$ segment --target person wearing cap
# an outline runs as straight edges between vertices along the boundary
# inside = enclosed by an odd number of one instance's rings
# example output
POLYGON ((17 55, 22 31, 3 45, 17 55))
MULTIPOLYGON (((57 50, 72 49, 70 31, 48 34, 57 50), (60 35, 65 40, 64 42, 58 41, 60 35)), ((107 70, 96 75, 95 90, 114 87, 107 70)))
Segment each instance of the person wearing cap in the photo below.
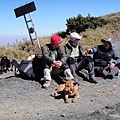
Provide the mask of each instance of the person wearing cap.
POLYGON ((117 66, 117 64, 120 64, 120 58, 116 53, 116 52, 113 47, 114 47, 112 41, 112 39, 110 38, 105 38, 107 39, 103 39, 100 41, 104 44, 102 45, 95 46, 90 49, 88 49, 88 53, 92 53, 93 55, 94 67, 96 75, 97 76, 103 76, 106 80, 107 78, 112 79, 114 75, 116 75, 118 73, 119 69, 117 66))
POLYGON ((51 72, 53 68, 57 68, 58 69, 63 70, 63 72, 65 76, 65 77, 67 80, 71 80, 75 78, 72 75, 68 65, 66 64, 66 60, 67 60, 65 52, 63 47, 62 46, 62 42, 61 38, 57 35, 53 35, 51 38, 51 42, 50 43, 43 46, 42 49, 42 53, 45 60, 45 64, 43 74, 44 72, 44 82, 43 87, 46 88, 50 85, 51 77, 51 72))
POLYGON ((95 79, 94 72, 94 67, 92 59, 92 57, 88 56, 87 55, 85 51, 80 43, 80 41, 82 37, 82 35, 81 37, 78 33, 74 32, 70 34, 70 39, 66 45, 64 46, 67 58, 67 62, 68 64, 70 69, 75 81, 78 81, 79 78, 78 77, 77 72, 83 69, 87 69, 89 74, 89 78, 88 81, 92 83, 97 83, 95 79))

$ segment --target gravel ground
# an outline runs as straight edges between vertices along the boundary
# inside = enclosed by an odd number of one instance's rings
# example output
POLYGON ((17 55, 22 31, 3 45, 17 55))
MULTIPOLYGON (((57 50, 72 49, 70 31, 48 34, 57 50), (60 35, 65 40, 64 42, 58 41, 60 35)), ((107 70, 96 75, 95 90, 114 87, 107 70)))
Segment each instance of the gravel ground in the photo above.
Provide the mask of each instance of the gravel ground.
MULTIPOLYGON (((79 92, 81 96, 76 102, 77 103, 72 103, 71 100, 73 98, 69 98, 69 103, 64 103, 64 100, 59 96, 55 98, 50 96, 51 92, 55 90, 57 86, 56 82, 53 80, 49 88, 47 89, 42 89, 40 84, 38 82, 29 80, 25 80, 17 77, 15 77, 13 72, 9 72, 2 75, 0 75, 0 120, 10 120, 8 119, 15 120, 73 120, 71 119, 78 120, 119 120, 120 118, 120 80, 119 80, 116 75, 113 80, 107 79, 105 80, 99 77, 97 78, 98 84, 93 84, 88 82, 81 79, 80 80, 79 92)), ((120 41, 115 41, 114 46, 115 44, 115 48, 118 52, 120 55, 120 51, 119 44, 120 46, 120 41)))

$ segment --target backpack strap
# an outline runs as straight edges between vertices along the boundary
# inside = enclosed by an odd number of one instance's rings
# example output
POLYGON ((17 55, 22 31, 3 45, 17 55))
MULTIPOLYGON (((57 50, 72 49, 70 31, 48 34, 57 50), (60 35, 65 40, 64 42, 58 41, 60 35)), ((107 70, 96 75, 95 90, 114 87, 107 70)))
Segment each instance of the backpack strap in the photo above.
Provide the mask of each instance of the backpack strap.
POLYGON ((28 68, 29 70, 32 66, 32 62, 27 65, 27 66, 24 70, 25 74, 28 70, 28 68))

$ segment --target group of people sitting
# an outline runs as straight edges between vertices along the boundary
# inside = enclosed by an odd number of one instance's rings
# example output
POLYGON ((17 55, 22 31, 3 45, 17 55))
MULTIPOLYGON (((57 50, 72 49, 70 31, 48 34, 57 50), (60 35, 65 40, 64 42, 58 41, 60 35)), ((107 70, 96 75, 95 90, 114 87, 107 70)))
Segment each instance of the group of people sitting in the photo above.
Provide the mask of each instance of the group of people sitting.
POLYGON ((43 75, 44 73, 44 82, 43 87, 47 88, 50 84, 52 78, 51 77, 51 72, 54 68, 62 70, 64 74, 66 80, 72 80, 76 82, 80 81, 77 73, 83 69, 86 69, 88 72, 89 76, 88 81, 92 83, 97 83, 95 76, 99 76, 112 79, 115 74, 116 76, 119 70, 120 58, 116 53, 113 47, 112 40, 111 38, 103 39, 101 41, 103 44, 91 48, 85 51, 80 43, 80 40, 83 38, 78 33, 74 32, 70 34, 70 38, 68 42, 64 45, 62 45, 62 40, 59 36, 55 35, 54 34, 51 38, 51 42, 50 43, 43 46, 42 47, 42 54, 44 58, 45 61, 43 75), (93 54, 93 56, 87 55, 89 54, 93 54))

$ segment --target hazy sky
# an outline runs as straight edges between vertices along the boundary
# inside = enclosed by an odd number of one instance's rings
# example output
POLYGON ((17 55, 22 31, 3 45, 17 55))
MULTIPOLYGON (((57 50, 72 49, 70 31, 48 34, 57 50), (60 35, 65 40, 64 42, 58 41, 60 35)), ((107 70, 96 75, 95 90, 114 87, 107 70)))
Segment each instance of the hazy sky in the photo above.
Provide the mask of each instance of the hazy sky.
MULTIPOLYGON (((78 14, 80 14, 85 17, 89 14, 88 13, 92 16, 96 17, 101 16, 112 13, 119 12, 120 12, 120 0, 34 0, 35 5, 37 10, 31 13, 38 37, 51 35, 53 33, 60 31, 66 30, 66 19, 73 17, 77 17, 78 14)), ((0 47, 1 45, 5 45, 9 42, 11 45, 16 39, 21 40, 23 39, 21 38, 29 38, 29 36, 25 22, 24 18, 23 16, 16 18, 14 11, 14 9, 20 7, 20 5, 25 5, 27 1, 27 3, 34 2, 30 0, 0 0, 0 24, 1 28, 0 37, 0 47)))

